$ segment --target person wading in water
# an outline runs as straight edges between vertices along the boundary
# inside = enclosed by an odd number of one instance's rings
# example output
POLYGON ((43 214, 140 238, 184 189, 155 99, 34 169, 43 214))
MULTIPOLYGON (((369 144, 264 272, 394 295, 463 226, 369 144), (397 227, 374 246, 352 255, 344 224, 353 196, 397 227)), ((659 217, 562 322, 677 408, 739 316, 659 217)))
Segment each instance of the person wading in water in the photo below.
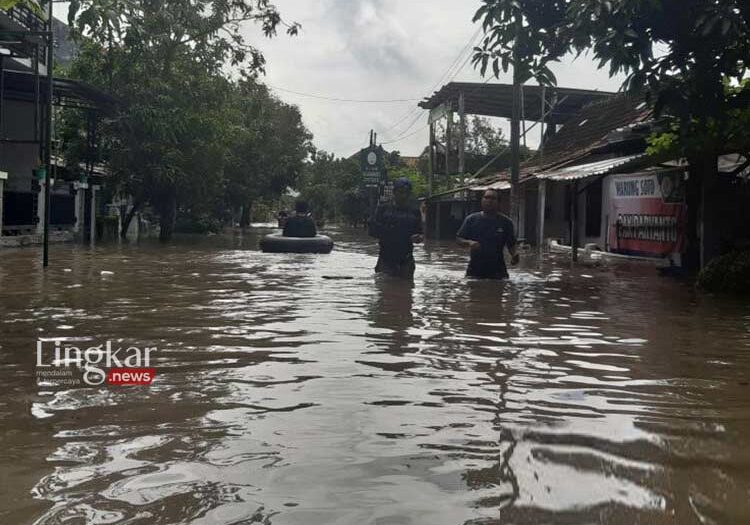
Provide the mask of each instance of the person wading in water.
POLYGON ((379 205, 373 218, 369 223, 369 234, 379 240, 379 255, 375 272, 408 279, 412 279, 415 269, 415 262, 413 256, 413 244, 423 242, 423 234, 422 217, 418 209, 411 208, 409 201, 411 194, 411 182, 405 178, 399 178, 393 182, 393 203, 379 205))
POLYGON ((457 243, 470 249, 470 259, 466 274, 469 277, 499 279, 509 278, 502 248, 507 247, 511 257, 511 264, 517 264, 519 257, 516 251, 516 240, 514 232, 514 225, 511 219, 499 212, 499 193, 495 190, 488 189, 483 195, 481 202, 482 211, 471 214, 466 217, 457 234, 457 243))

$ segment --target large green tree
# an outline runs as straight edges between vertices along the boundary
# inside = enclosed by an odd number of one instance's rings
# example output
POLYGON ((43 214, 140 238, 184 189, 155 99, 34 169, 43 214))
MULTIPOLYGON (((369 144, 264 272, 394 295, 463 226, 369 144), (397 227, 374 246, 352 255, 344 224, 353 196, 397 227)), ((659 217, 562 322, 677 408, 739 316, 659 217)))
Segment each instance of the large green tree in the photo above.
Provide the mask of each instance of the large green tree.
POLYGON ((353 222, 362 221, 367 212, 368 202, 366 195, 363 190, 363 178, 359 164, 356 159, 335 158, 333 154, 322 151, 315 151, 306 165, 298 187, 301 198, 308 201, 316 217, 337 220, 343 219, 353 222))
POLYGON ((240 223, 243 227, 249 225, 251 204, 261 198, 277 198, 289 187, 293 187, 301 175, 305 161, 312 150, 311 135, 304 125, 298 107, 284 103, 271 95, 266 87, 252 79, 245 79, 237 84, 234 95, 234 112, 237 120, 233 123, 231 142, 226 170, 226 201, 233 210, 242 209, 240 223))
POLYGON ((691 162, 688 186, 688 265, 696 266, 698 258, 698 212, 702 185, 707 177, 716 176, 717 157, 731 146, 747 152, 747 141, 738 136, 736 123, 748 106, 750 87, 744 80, 750 60, 750 3, 743 0, 654 0, 644 1, 622 0, 483 0, 473 20, 481 21, 485 34, 482 44, 475 49, 474 62, 484 72, 491 66, 494 74, 516 67, 520 81, 535 79, 543 84, 556 83, 548 65, 570 52, 581 53, 590 50, 601 67, 608 67, 610 75, 626 74, 624 89, 633 92, 645 92, 653 103, 657 114, 673 118, 675 141, 661 141, 691 162))
POLYGON ((251 76, 263 70, 264 60, 262 53, 243 38, 243 23, 259 23, 266 36, 274 36, 280 24, 286 25, 288 34, 296 34, 298 25, 284 23, 274 5, 267 0, 74 0, 69 7, 69 23, 85 48, 74 75, 108 91, 120 100, 119 113, 108 128, 111 145, 110 162, 123 187, 135 197, 135 207, 148 203, 159 210, 162 240, 168 240, 173 232, 178 206, 191 200, 211 201, 225 192, 222 184, 232 119, 227 101, 232 95, 232 87, 225 74, 225 68, 231 66, 242 75, 251 76))

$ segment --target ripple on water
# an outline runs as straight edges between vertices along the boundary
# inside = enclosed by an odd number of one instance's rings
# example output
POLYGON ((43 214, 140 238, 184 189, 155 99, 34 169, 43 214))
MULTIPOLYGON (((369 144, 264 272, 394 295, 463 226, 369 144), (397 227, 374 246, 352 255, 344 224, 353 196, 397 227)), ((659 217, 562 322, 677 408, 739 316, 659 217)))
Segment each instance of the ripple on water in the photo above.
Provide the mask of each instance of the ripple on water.
POLYGON ((545 257, 540 266, 514 268, 510 283, 465 281, 465 255, 447 244, 432 243, 416 251, 418 267, 414 285, 372 277, 374 246, 357 233, 334 230, 342 248, 327 256, 291 256, 257 253, 254 235, 215 237, 206 245, 98 247, 95 258, 82 248, 65 247, 69 269, 39 278, 25 251, 6 255, 20 275, 0 274, 0 362, 5 373, 0 389, 0 414, 5 432, 0 464, 13 482, 0 497, 0 521, 48 525, 69 524, 406 523, 578 523, 671 525, 750 522, 750 453, 747 418, 750 329, 748 307, 713 300, 697 301, 679 284, 602 265, 576 277, 565 261, 545 257), (50 341, 98 341, 103 337, 158 346, 154 386, 63 390, 33 383, 33 343, 40 332, 50 341), (701 326, 700 319, 711 319, 711 332, 701 326))

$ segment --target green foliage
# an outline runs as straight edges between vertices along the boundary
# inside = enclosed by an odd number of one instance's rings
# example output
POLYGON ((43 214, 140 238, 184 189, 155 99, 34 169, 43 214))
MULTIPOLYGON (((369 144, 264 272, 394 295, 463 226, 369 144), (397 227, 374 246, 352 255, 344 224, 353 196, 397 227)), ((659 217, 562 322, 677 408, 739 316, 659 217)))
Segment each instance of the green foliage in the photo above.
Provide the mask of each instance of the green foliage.
POLYGON ((416 197, 422 197, 428 195, 428 180, 420 173, 418 169, 405 166, 389 170, 389 179, 394 180, 402 177, 408 179, 412 185, 412 194, 416 197))
POLYGON ((45 20, 47 19, 47 15, 46 10, 42 9, 41 5, 38 1, 34 0, 0 0, 0 9, 7 11, 17 6, 22 6, 27 8, 39 17, 45 20))
POLYGON ((568 18, 568 2, 564 0, 483 0, 474 17, 473 22, 481 21, 485 36, 480 46, 474 48, 473 65, 479 67, 483 76, 491 65, 493 76, 498 77, 501 70, 507 73, 511 65, 521 83, 533 78, 541 84, 556 84, 556 79, 548 65, 566 53, 569 45, 564 36, 568 18))
POLYGON ((298 186, 300 197, 308 202, 315 217, 332 220, 345 219, 352 222, 362 220, 367 211, 368 201, 366 196, 362 189, 363 180, 358 161, 354 159, 337 159, 331 154, 321 151, 317 151, 312 156, 311 160, 305 165, 302 177, 298 186))
POLYGON ((645 90, 652 100, 657 114, 667 113, 677 119, 679 146, 687 156, 712 155, 726 147, 731 121, 737 117, 734 112, 748 107, 750 87, 744 80, 750 60, 750 3, 739 0, 716 2, 693 0, 612 1, 607 0, 484 0, 474 19, 482 21, 485 34, 483 45, 475 49, 474 61, 484 72, 491 63, 495 73, 511 64, 519 65, 522 81, 533 77, 542 84, 554 84, 546 65, 569 52, 581 53, 590 49, 601 67, 608 67, 610 75, 621 73, 628 75, 623 87, 630 91, 645 90), (732 92, 725 89, 727 84, 738 86, 732 92))
POLYGON ((700 273, 697 284, 700 288, 709 291, 745 295, 750 294, 750 251, 735 251, 712 260, 704 268, 700 273))
POLYGON ((271 96, 266 87, 250 78, 237 83, 233 106, 234 117, 226 173, 226 201, 233 207, 245 205, 263 197, 277 198, 289 187, 295 185, 302 172, 304 161, 312 150, 311 135, 302 122, 301 115, 297 107, 286 104, 271 96))
MULTIPOLYGON (((241 32, 241 22, 259 23, 265 36, 274 36, 279 23, 286 26, 289 34, 297 33, 298 24, 285 24, 269 0, 199 0, 167 0, 154 3, 147 0, 74 0, 69 6, 69 21, 82 49, 68 74, 110 93, 120 101, 114 114, 99 122, 97 132, 101 145, 95 160, 108 163, 118 187, 141 204, 151 204, 160 212, 163 238, 169 238, 178 208, 196 223, 208 217, 225 219, 230 214, 227 209, 239 206, 248 208, 253 198, 271 193, 278 195, 297 178, 307 154, 310 135, 304 127, 298 110, 271 97, 266 89, 254 80, 265 64, 262 54, 247 42, 241 32), (231 81, 223 71, 226 65, 233 65, 243 80, 231 81)), ((62 116, 63 147, 68 164, 75 168, 85 158, 85 117, 69 112, 62 116)))

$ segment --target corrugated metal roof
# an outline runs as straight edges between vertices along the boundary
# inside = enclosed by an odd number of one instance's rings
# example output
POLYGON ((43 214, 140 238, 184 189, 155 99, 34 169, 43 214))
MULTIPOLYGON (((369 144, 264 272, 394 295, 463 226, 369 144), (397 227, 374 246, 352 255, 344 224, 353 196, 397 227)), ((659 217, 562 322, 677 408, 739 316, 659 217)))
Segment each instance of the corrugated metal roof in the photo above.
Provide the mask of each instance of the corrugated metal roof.
MULTIPOLYGON (((512 84, 449 82, 417 105, 421 108, 431 110, 437 108, 446 103, 452 103, 454 111, 457 107, 459 93, 464 92, 466 113, 470 114, 509 118, 512 114, 512 98, 513 88, 512 84)), ((532 85, 523 85, 523 116, 530 121, 537 121, 541 119, 542 91, 549 102, 555 98, 560 102, 545 116, 545 122, 559 124, 566 121, 588 103, 613 97, 617 93, 592 90, 560 87, 556 86, 544 88, 532 85)))
POLYGON ((474 191, 484 191, 490 189, 502 191, 510 189, 511 185, 509 181, 496 181, 492 183, 469 187, 468 189, 474 191))
POLYGON ((560 169, 539 173, 536 178, 557 181, 565 181, 582 179, 594 176, 611 173, 615 169, 624 166, 638 159, 646 157, 645 153, 638 154, 614 158, 591 163, 565 167, 560 169))

